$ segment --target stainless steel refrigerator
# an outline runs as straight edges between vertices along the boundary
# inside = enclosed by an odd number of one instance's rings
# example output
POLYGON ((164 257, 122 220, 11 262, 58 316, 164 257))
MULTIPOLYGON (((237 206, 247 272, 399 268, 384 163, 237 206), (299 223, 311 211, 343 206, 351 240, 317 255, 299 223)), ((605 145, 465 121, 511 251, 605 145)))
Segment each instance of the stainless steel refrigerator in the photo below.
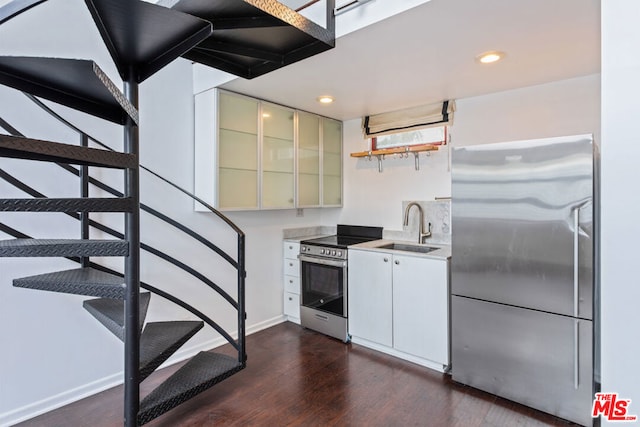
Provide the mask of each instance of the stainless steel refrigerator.
POLYGON ((594 395, 594 367, 597 363, 594 323, 597 319, 598 154, 591 135, 576 136, 480 145, 454 148, 452 158, 452 256, 451 265, 452 375, 454 380, 584 425, 592 425, 590 409, 594 395))

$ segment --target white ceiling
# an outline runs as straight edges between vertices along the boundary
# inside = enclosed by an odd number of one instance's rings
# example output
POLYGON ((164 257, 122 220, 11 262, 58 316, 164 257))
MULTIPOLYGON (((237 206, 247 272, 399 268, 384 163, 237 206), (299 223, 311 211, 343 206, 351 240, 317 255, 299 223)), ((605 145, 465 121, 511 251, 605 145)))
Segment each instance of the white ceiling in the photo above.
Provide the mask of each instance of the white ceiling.
POLYGON ((432 0, 405 12, 339 38, 334 49, 252 80, 237 79, 224 85, 227 89, 290 106, 343 120, 449 99, 458 99, 596 73, 600 71, 600 0, 432 0), (507 57, 502 62, 482 66, 474 60, 476 55, 489 49, 507 52, 507 57), (316 98, 324 93, 334 96, 336 100, 331 106, 318 105, 316 98))

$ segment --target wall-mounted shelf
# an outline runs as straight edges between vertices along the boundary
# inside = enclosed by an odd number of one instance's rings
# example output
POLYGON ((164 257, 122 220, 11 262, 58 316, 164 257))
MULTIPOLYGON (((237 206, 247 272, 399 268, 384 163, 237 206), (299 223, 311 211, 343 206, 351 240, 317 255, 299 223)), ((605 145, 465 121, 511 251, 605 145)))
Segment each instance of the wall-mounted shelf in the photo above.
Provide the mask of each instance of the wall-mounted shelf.
POLYGON ((437 143, 435 144, 429 144, 408 146, 366 151, 350 153, 350 156, 358 158, 367 157, 371 160, 373 156, 377 157, 378 163, 378 168, 379 172, 383 172, 382 164, 382 160, 384 160, 386 155, 398 155, 408 157, 410 153, 414 154, 415 165, 415 169, 419 171, 419 152, 426 152, 437 151, 442 144, 443 143, 437 143))

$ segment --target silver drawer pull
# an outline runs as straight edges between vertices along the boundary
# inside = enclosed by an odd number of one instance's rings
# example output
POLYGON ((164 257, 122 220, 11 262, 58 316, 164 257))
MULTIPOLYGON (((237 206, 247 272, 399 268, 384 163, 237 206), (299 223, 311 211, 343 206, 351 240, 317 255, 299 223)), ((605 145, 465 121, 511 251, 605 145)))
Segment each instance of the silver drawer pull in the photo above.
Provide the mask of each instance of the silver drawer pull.
POLYGON ((386 256, 384 259, 384 262, 388 262, 388 258, 386 256))
POLYGON ((294 263, 289 263, 289 267, 290 265, 292 268, 293 264, 294 263))
POLYGON ((400 264, 399 260, 395 260, 394 262, 397 266, 398 265, 400 264))
POLYGON ((291 279, 290 278, 289 283, 293 283, 293 280, 291 279))
POLYGON ((288 301, 292 301, 292 297, 287 298, 290 300, 288 301))
POLYGON ((293 247, 291 246, 289 246, 289 249, 293 249, 293 247))

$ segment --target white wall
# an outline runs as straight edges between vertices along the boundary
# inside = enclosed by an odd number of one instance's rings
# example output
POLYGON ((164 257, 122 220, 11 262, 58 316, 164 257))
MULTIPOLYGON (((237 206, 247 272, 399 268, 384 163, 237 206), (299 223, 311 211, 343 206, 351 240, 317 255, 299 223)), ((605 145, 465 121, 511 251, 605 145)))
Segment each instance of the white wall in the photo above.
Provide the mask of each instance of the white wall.
POLYGON ((640 57, 636 54, 640 43, 640 28, 637 24, 637 18, 640 14, 640 3, 632 0, 602 2, 602 193, 601 291, 602 329, 602 392, 619 392, 620 398, 632 399, 628 414, 640 416, 640 365, 638 361, 640 342, 638 338, 640 287, 638 276, 638 241, 640 237, 640 201, 636 187, 640 179, 639 157, 640 109, 637 98, 640 72, 640 57))
MULTIPOLYGON (((600 129, 599 113, 600 97, 600 75, 594 75, 465 99, 456 100, 457 109, 455 113, 451 136, 453 146, 576 134, 593 133, 598 142, 600 129)), ((369 150, 368 143, 362 136, 360 119, 344 122, 345 205, 337 220, 346 223, 364 223, 396 230, 402 230, 402 201, 413 200, 430 200, 438 196, 450 196, 449 152, 445 147, 428 157, 423 153, 420 157, 420 171, 415 171, 413 156, 401 159, 393 158, 383 161, 384 173, 379 173, 376 159, 369 161, 365 158, 351 158, 348 153, 369 150)))

